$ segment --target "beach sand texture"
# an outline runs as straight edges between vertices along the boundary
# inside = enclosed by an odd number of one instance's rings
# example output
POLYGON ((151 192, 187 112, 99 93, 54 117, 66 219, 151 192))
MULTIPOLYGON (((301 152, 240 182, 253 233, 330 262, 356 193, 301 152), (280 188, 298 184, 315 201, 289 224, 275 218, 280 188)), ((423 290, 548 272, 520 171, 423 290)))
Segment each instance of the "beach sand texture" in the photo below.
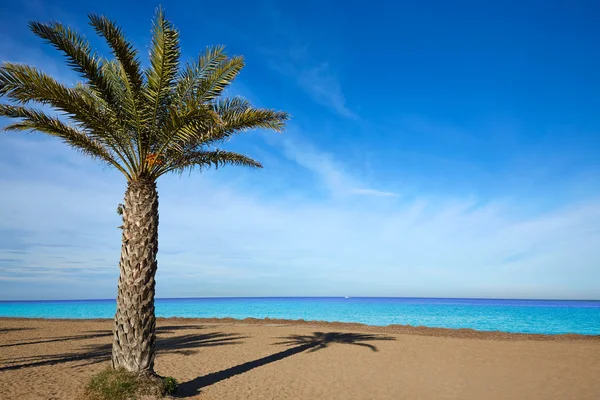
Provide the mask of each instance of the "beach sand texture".
MULTIPOLYGON (((436 399, 600 399, 600 337, 526 335, 394 326, 390 327, 373 327, 356 324, 301 322, 272 320, 188 319, 159 319, 156 370, 159 374, 175 377, 181 384, 178 397, 193 399, 436 399)), ((90 376, 109 365, 112 322, 107 320, 56 320, 0 318, 0 399, 75 399, 90 376)))

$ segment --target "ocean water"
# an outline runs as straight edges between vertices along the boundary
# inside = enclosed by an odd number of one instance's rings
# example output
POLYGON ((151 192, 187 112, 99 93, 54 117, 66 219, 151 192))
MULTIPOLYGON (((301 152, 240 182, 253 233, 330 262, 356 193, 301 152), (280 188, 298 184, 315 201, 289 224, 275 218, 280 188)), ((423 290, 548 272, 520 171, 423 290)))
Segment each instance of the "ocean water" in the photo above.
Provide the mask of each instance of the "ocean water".
MULTIPOLYGON (((587 335, 600 335, 600 301, 509 300, 481 299, 388 298, 192 298, 188 299, 156 299, 156 314, 160 317, 229 317, 240 319, 247 317, 352 322, 383 326, 391 324, 452 328, 470 328, 483 331, 496 331, 550 334, 576 333, 587 335)), ((0 301, 0 317, 71 318, 113 318, 116 305, 114 300, 78 300, 74 301, 0 301)))

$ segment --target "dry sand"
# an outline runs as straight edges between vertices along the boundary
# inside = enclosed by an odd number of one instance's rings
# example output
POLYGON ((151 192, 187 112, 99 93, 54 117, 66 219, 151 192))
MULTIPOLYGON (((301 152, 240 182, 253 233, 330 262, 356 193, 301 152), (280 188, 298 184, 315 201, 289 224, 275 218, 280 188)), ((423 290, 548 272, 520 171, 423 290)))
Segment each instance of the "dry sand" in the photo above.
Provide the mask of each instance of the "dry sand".
MULTIPOLYGON (((600 336, 590 337, 571 335, 552 336, 511 334, 396 326, 373 327, 356 324, 326 323, 270 320, 188 319, 159 319, 156 370, 159 374, 175 377, 181 384, 179 397, 194 399, 415 399, 579 399, 600 399, 600 336)), ((112 322, 107 320, 56 320, 0 318, 0 399, 74 399, 90 376, 109 364, 112 322)))

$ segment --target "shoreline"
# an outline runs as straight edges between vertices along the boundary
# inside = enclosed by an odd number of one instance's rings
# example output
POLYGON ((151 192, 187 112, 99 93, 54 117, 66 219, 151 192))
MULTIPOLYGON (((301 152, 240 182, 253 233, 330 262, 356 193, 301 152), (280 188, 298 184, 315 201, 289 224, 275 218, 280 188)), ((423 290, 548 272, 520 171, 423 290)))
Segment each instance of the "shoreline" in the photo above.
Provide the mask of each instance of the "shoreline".
MULTIPOLYGON (((512 298, 490 297, 414 297, 392 296, 297 296, 223 296, 205 297, 202 296, 198 297, 158 297, 154 300, 208 300, 223 299, 227 300, 236 299, 391 299, 414 300, 449 300, 453 301, 464 300, 487 301, 515 301, 556 302, 600 302, 600 299, 580 299, 550 298, 512 298)), ((44 299, 22 300, 0 300, 1 303, 38 302, 76 302, 111 301, 116 302, 116 298, 98 298, 94 299, 44 299)))
MULTIPOLYGON (((600 341, 600 335, 588 335, 571 333, 559 334, 519 333, 500 331, 482 331, 469 328, 449 328, 418 326, 394 324, 383 326, 371 325, 355 322, 335 322, 300 319, 296 320, 267 318, 260 319, 251 317, 240 319, 228 317, 218 318, 168 317, 157 317, 157 322, 172 323, 180 322, 185 324, 196 323, 231 325, 287 326, 298 327, 316 327, 328 329, 358 330, 368 332, 407 335, 465 339, 496 340, 554 341, 600 341)), ((5 321, 33 321, 56 322, 105 322, 112 321, 112 318, 76 318, 4 317, 0 316, 0 322, 5 321)))

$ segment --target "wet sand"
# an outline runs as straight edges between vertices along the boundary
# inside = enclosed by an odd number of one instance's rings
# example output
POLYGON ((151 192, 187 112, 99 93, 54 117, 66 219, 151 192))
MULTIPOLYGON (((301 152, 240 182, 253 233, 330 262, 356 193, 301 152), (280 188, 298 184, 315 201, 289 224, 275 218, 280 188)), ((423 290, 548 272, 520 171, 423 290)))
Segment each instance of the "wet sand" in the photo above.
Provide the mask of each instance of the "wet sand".
MULTIPOLYGON (((175 377, 180 383, 178 397, 193 399, 428 399, 600 399, 600 336, 559 335, 555 336, 514 334, 399 326, 377 327, 354 324, 273 320, 193 319, 159 319, 156 371, 162 375, 175 377)), ((0 399, 75 399, 90 376, 109 365, 112 321, 106 320, 57 320, 0 318, 0 399)))

